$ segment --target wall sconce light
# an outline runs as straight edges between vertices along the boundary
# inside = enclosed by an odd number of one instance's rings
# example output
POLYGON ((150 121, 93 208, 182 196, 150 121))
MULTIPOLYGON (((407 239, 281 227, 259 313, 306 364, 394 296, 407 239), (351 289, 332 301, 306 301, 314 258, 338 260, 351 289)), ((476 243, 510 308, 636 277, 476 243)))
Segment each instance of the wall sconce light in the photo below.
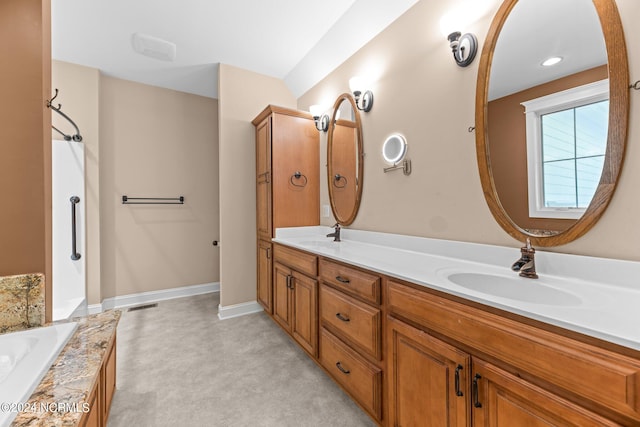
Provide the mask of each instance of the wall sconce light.
POLYGON ((372 91, 368 89, 368 83, 362 78, 358 76, 352 77, 349 81, 349 87, 353 94, 355 99, 355 103, 358 109, 365 112, 369 112, 371 110, 373 103, 373 95, 372 91))
POLYGON ((476 36, 470 32, 463 35, 458 31, 449 34, 447 38, 450 44, 453 54, 454 59, 459 67, 466 67, 472 63, 476 55, 478 45, 476 36))
POLYGON ((315 125, 318 131, 327 132, 330 119, 329 115, 324 114, 324 108, 320 105, 310 105, 310 113, 315 121, 315 125))

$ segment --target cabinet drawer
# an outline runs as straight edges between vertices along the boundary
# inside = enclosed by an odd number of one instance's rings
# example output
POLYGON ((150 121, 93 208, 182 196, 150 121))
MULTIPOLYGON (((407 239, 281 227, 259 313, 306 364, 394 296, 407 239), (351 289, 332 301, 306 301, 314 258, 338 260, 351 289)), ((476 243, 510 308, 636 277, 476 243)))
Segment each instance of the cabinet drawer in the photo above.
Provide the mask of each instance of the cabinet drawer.
POLYGON ((375 275, 358 270, 354 268, 326 260, 320 259, 319 272, 320 277, 324 282, 329 283, 341 289, 350 294, 358 296, 366 300, 376 304, 380 304, 380 277, 375 275))
POLYGON ((324 325, 329 328, 337 335, 353 344, 363 351, 379 360, 381 359, 381 313, 379 309, 370 306, 323 284, 320 293, 320 317, 324 325))
POLYGON ((293 269, 313 277, 317 276, 317 257, 288 247, 276 244, 274 247, 274 256, 275 260, 293 269))
POLYGON ((369 363, 328 331, 322 327, 320 343, 320 362, 342 387, 366 410, 377 419, 381 419, 382 374, 380 369, 369 363))
POLYGON ((390 280, 387 288, 388 306, 390 311, 416 322, 453 339, 494 357, 520 370, 565 390, 564 395, 578 395, 640 421, 640 361, 614 352, 529 325, 437 296, 390 280))

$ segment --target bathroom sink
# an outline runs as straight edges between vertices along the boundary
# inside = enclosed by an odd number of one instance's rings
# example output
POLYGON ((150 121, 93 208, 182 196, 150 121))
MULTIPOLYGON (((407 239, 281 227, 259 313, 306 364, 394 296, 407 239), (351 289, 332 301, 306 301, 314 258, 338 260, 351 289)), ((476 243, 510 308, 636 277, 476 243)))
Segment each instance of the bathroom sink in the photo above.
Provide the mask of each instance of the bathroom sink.
POLYGON ((573 306, 580 305, 582 300, 574 294, 549 286, 536 279, 530 279, 522 278, 516 275, 512 277, 500 275, 477 273, 451 273, 446 278, 454 284, 465 288, 471 290, 494 296, 499 297, 536 304, 567 306, 573 306))
POLYGON ((332 240, 325 240, 327 241, 319 240, 310 240, 306 241, 302 241, 298 242, 301 246, 302 245, 314 248, 336 248, 339 246, 340 242, 335 242, 332 240))

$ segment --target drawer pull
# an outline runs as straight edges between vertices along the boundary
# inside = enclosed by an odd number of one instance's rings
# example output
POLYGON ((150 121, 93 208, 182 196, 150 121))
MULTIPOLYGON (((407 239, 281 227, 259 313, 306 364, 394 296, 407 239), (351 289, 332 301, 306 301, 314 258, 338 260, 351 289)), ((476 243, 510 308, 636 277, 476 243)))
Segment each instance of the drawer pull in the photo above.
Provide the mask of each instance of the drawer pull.
POLYGON ((479 389, 478 380, 482 378, 480 374, 475 374, 474 378, 473 379, 473 403, 475 408, 481 408, 482 406, 481 402, 479 402, 479 389))
POLYGON ((341 362, 337 362, 336 365, 336 366, 342 373, 346 374, 350 374, 350 370, 342 368, 341 362))
POLYGON ((340 313, 336 313, 336 317, 340 320, 344 322, 348 322, 351 320, 347 317, 345 317, 340 313))
POLYGON ((455 388, 456 396, 463 396, 463 393, 460 388, 460 371, 464 370, 462 365, 458 365, 455 370, 455 388))
POLYGON ((350 279, 346 278, 341 277, 343 276, 338 275, 337 277, 336 275, 336 280, 340 282, 345 284, 349 284, 350 283, 350 279))

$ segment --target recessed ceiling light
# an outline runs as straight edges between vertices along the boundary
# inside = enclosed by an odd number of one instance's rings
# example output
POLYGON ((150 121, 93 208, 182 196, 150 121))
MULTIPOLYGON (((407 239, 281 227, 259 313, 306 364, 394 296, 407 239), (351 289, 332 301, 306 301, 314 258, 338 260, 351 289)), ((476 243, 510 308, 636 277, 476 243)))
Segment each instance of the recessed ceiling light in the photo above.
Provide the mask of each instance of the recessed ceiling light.
POLYGON ((563 58, 559 56, 553 56, 555 57, 551 57, 542 62, 542 66, 549 67, 547 66, 552 66, 556 64, 557 64, 563 60, 563 58))
POLYGON ((132 36, 132 42, 133 48, 136 52, 146 56, 165 61, 174 61, 176 56, 176 44, 170 42, 156 37, 141 33, 134 33, 132 36))

